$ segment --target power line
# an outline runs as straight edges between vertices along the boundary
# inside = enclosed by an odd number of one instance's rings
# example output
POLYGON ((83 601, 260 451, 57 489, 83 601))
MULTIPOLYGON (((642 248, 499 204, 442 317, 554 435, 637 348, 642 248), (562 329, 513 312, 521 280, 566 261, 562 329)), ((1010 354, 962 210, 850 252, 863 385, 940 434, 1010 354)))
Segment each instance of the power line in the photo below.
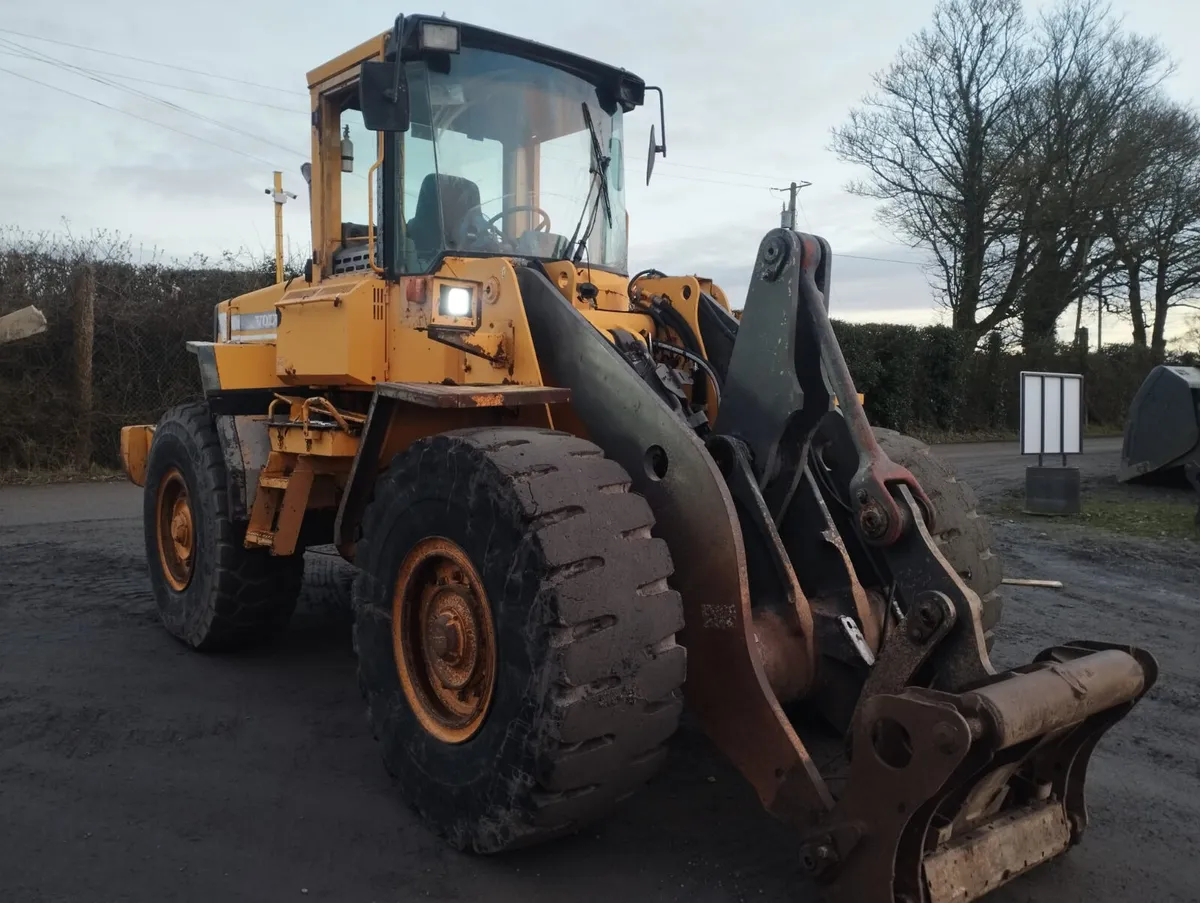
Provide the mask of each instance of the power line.
POLYGON ((275 164, 255 155, 211 140, 194 134, 110 105, 103 102, 54 85, 15 71, 0 67, 1 72, 68 95, 139 120, 197 140, 218 148, 240 155, 266 166, 274 168, 275 164))
MULTIPOLYGON (((188 92, 289 113, 295 115, 304 115, 308 110, 297 107, 286 107, 229 94, 225 94, 179 85, 163 83, 156 79, 136 77, 108 70, 102 70, 87 68, 86 71, 96 74, 117 78, 123 80, 156 85, 161 88, 188 92)), ((35 58, 25 54, 17 53, 7 50, 0 50, 0 54, 23 58, 35 58)), ((21 46, 11 42, 4 42, 11 46, 21 46)))
MULTIPOLYGON (((229 95, 176 85, 166 85, 153 80, 79 66, 10 41, 1 41, 20 52, 0 51, 8 55, 46 63, 80 75, 98 83, 164 106, 215 126, 269 145, 290 154, 307 159, 307 154, 197 112, 161 97, 111 81, 112 78, 158 85, 169 90, 180 90, 288 112, 301 111, 229 95)), ((308 96, 304 93, 158 61, 4 28, 0 28, 0 32, 47 43, 68 47, 254 87, 300 96, 308 96)), ((0 69, 6 73, 177 133, 238 154, 270 166, 276 166, 259 157, 184 131, 7 69, 0 69)), ((781 190, 745 182, 711 179, 660 171, 661 177, 704 183, 756 189, 781 190)), ((770 176, 720 168, 664 161, 668 166, 774 181, 770 176)), ((920 266, 917 262, 844 254, 838 256, 871 261, 920 266)))
MULTIPOLYGON (((0 66, 0 72, 67 95, 144 122, 247 158, 263 165, 274 168, 276 165, 256 155, 211 140, 120 108, 18 72, 0 66)), ((920 262, 852 254, 837 251, 836 257, 883 263, 917 266, 923 266, 920 262)))
POLYGON ((0 45, 6 45, 24 53, 15 54, 32 60, 45 63, 68 72, 73 72, 98 83, 164 106, 176 111, 248 138, 262 142, 285 152, 307 159, 308 155, 294 149, 205 115, 153 94, 115 82, 86 68, 50 56, 11 41, 0 38, 0 45))
MULTIPOLYGON (((0 27, 0 32, 24 38, 165 68, 229 82, 292 95, 307 97, 307 93, 278 87, 150 59, 0 27)), ((164 88, 191 92, 291 112, 291 109, 237 97, 176 85, 163 85, 154 80, 88 68, 47 57, 58 64, 96 75, 105 75, 125 80, 159 85, 164 88)), ((770 181, 778 181, 774 176, 663 160, 664 166, 770 181)), ((665 172, 659 172, 664 177, 706 183, 759 189, 765 186, 743 182, 710 179, 665 172)), ((308 156, 288 148, 282 148, 290 153, 308 156)), ((249 137, 273 143, 244 132, 249 137)), ((159 103, 170 103, 160 98, 154 98, 159 103)), ((20 48, 35 53, 41 54, 28 48, 20 48)), ((217 125, 215 120, 207 120, 217 125)), ((124 86, 109 85, 120 88, 124 86)))
POLYGON ((672 166, 722 174, 735 175, 765 180, 766 181, 779 181, 776 177, 758 173, 750 173, 711 167, 699 166, 700 165, 678 163, 664 160, 661 165, 672 166))
POLYGON ((801 213, 810 232, 813 231, 812 228, 811 223, 808 218, 801 199, 797 196, 797 204, 801 213))
POLYGON ((918 261, 904 260, 858 255, 840 252, 834 252, 834 259, 841 257, 874 262, 915 266, 923 266, 926 265, 918 261))
POLYGON ((286 89, 172 64, 60 40, 26 33, 0 27, 0 32, 25 38, 119 58, 141 63, 180 71, 267 90, 307 97, 307 92, 286 89))
POLYGON ((765 189, 769 186, 750 184, 752 183, 725 181, 690 176, 686 176, 668 172, 658 173, 663 177, 711 184, 726 185, 737 187, 753 188, 759 190, 765 189))

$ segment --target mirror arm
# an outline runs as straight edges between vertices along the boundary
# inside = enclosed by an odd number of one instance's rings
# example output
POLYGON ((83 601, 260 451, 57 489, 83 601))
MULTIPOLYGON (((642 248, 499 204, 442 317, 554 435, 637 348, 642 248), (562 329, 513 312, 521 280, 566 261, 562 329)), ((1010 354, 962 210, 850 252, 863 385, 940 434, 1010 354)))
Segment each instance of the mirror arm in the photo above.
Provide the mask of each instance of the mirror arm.
POLYGON ((662 88, 655 86, 646 86, 645 91, 652 91, 657 92, 659 98, 661 143, 656 144, 654 150, 665 158, 666 154, 665 125, 665 109, 662 88))
POLYGON ((388 99, 394 103, 398 100, 400 92, 400 84, 403 66, 401 48, 403 14, 398 14, 395 20, 391 40, 395 53, 395 69, 392 87, 389 92, 388 99))

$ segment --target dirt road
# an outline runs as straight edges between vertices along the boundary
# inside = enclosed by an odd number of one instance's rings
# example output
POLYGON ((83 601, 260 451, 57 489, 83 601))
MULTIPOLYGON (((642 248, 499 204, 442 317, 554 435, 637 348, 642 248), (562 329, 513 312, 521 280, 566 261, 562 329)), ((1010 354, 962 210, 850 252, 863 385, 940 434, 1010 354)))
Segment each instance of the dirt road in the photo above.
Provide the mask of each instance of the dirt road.
MULTIPOLYGON (((0 899, 7 901, 378 901, 439 900, 537 903, 541 901, 811 901, 817 898, 798 876, 796 846, 788 833, 764 815, 742 779, 689 727, 676 738, 667 772, 597 829, 553 846, 493 860, 453 854, 430 837, 394 797, 363 716, 347 629, 318 587, 309 587, 290 634, 276 649, 234 656, 203 656, 186 651, 160 628, 148 589, 141 536, 139 492, 121 483, 0 490, 0 899)), ((1160 658, 1161 682, 1128 721, 1110 733, 1094 760, 1090 785, 1092 825, 1080 849, 993 895, 996 903, 1102 903, 1200 900, 1200 601, 1195 551, 1124 540, 1103 543, 1087 535, 1000 522, 996 534, 1009 574, 1063 579, 1063 591, 1015 589, 1009 595, 996 663, 1014 665, 1054 642, 1080 637, 1141 642, 1160 658)), ((977 472, 988 493, 1013 485, 1011 445, 994 452, 946 450, 965 477, 977 472)))
MULTIPOLYGON (((950 462, 980 495, 989 496, 1008 489, 1023 487, 1026 467, 1037 464, 1037 456, 1021 456, 1017 442, 989 442, 985 443, 964 443, 941 445, 937 447, 937 454, 950 462)), ((1068 464, 1080 470, 1082 482, 1115 480, 1122 443, 1121 436, 1083 439, 1083 454, 1068 456, 1068 464)), ((1061 465, 1061 457, 1045 456, 1044 462, 1048 467, 1061 465)))

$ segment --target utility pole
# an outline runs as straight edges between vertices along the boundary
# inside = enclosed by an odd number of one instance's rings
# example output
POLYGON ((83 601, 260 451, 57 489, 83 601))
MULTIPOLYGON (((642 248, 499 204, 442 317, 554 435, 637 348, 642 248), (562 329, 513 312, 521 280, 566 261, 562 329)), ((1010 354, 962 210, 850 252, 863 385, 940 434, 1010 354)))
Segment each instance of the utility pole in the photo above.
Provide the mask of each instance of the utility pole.
POLYGON ((774 191, 787 191, 789 196, 787 204, 781 208, 781 227, 796 230, 797 226, 796 216, 798 191, 805 187, 809 187, 812 183, 805 181, 793 181, 787 189, 780 188, 772 189, 774 191))
POLYGON ((275 226, 275 246, 276 280, 277 284, 283 282, 284 269, 283 256, 283 231, 282 216, 283 206, 287 199, 296 199, 298 195, 283 190, 282 183, 282 171, 273 171, 273 189, 264 189, 265 193, 272 195, 275 208, 274 222, 275 226))

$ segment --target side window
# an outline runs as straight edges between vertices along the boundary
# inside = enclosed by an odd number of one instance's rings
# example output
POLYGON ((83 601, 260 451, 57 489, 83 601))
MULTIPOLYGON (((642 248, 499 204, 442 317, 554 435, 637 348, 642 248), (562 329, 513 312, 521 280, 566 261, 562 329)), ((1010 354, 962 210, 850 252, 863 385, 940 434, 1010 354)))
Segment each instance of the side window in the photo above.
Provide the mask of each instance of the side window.
MULTIPOLYGON (((582 218, 590 206, 587 201, 596 202, 592 173, 586 164, 591 158, 590 134, 584 129, 570 132, 542 143, 540 147, 540 206, 550 218, 553 232, 563 237, 564 244, 578 227, 588 225, 582 218)), ((602 224, 593 229, 586 248, 586 261, 600 261, 605 259, 598 243, 606 232, 606 226, 602 224)), ((596 216, 601 219, 604 213, 597 209, 596 216)))
MULTIPOLYGON (((627 249, 628 239, 626 218, 622 215, 614 215, 611 226, 604 230, 604 261, 624 268, 627 264, 627 249)), ((610 138, 609 145, 610 162, 608 170, 608 176, 616 192, 624 192, 624 171, 625 165, 622 141, 614 135, 610 138)), ((621 115, 618 110, 617 117, 621 115)))
MULTIPOLYGON (((468 126, 463 117, 478 116, 480 112, 465 101, 462 88, 437 75, 431 76, 423 65, 409 69, 410 128, 403 137, 402 210, 404 237, 401 272, 424 273, 442 251, 460 249, 464 232, 476 232, 481 228, 480 219, 500 213, 504 208, 504 149, 498 140, 468 136, 461 131, 468 126)), ((498 220, 494 227, 503 228, 498 220)))
MULTIPOLYGON (((345 109, 340 114, 342 158, 341 175, 341 215, 344 239, 360 238, 364 240, 367 236, 369 183, 368 171, 377 158, 376 134, 365 129, 361 112, 354 109, 345 109)), ((378 228, 380 216, 376 206, 375 219, 378 228)))
MULTIPOLYGON (((449 198, 443 199, 443 211, 448 220, 445 225, 448 237, 452 238, 471 208, 478 204, 485 218, 498 214, 504 209, 504 149, 500 142, 490 138, 473 138, 460 132, 446 129, 437 134, 438 171, 455 179, 462 188, 463 197, 458 204, 448 203, 449 198)), ((494 224, 499 229, 502 224, 498 219, 494 224)))
POLYGON ((428 80, 424 66, 409 65, 408 72, 411 125, 402 138, 403 165, 401 176, 401 201, 398 220, 404 236, 400 269, 404 274, 425 272, 442 247, 442 223, 435 182, 437 163, 428 98, 428 80))
POLYGON ((434 144, 428 127, 414 124, 403 137, 404 158, 403 177, 403 204, 401 214, 404 219, 405 241, 403 273, 425 272, 442 247, 442 221, 434 180, 437 167, 434 144))

